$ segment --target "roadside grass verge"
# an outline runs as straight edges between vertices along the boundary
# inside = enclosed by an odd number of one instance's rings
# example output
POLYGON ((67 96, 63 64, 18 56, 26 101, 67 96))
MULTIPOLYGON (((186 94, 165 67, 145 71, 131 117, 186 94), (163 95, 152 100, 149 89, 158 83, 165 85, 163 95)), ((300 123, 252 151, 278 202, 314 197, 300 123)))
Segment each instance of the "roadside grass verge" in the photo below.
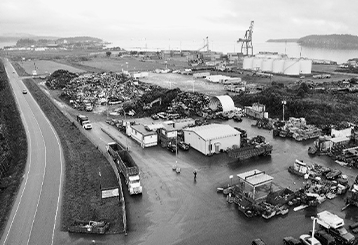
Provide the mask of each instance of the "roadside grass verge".
POLYGON ((31 76, 30 74, 26 72, 24 68, 17 62, 11 62, 16 71, 19 76, 31 76))
POLYGON ((7 77, 2 61, 0 59, 0 125, 1 131, 0 142, 1 146, 0 151, 0 156, 1 168, 3 172, 0 181, 0 235, 2 236, 8 220, 12 207, 22 181, 27 158, 27 141, 25 129, 22 123, 20 114, 7 77), (3 158, 6 154, 7 156, 3 158))
POLYGON ((30 92, 46 115, 55 129, 60 139, 65 160, 65 174, 63 188, 63 193, 61 215, 61 230, 66 231, 71 224, 76 220, 104 220, 110 222, 110 228, 109 233, 118 233, 123 232, 122 213, 120 207, 120 203, 118 198, 109 198, 101 200, 100 184, 103 187, 118 187, 118 183, 115 175, 110 165, 107 160, 102 154, 82 132, 77 128, 76 123, 70 121, 32 79, 25 79, 24 82, 30 92), (102 178, 98 175, 100 171, 102 178))

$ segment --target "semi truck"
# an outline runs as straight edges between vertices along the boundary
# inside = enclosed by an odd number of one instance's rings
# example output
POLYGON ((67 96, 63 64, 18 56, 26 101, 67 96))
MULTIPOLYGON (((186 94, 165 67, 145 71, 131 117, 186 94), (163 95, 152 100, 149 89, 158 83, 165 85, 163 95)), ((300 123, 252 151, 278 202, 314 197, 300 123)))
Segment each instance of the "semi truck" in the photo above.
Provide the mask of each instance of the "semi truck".
POLYGON ((126 149, 120 144, 116 142, 111 142, 107 144, 107 151, 112 158, 115 163, 118 170, 122 174, 125 179, 126 184, 130 195, 137 194, 142 194, 142 187, 140 181, 140 176, 139 169, 137 165, 126 149))
POLYGON ((77 120, 84 129, 88 130, 92 129, 92 126, 87 116, 83 115, 78 115, 77 118, 77 120))

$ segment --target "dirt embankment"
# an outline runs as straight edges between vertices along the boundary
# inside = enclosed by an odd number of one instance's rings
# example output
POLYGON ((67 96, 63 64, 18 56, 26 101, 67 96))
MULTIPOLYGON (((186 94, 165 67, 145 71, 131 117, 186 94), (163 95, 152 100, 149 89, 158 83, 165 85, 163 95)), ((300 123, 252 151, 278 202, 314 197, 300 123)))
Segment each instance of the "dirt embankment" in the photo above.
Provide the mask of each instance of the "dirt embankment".
POLYGON ((0 234, 1 236, 5 227, 20 185, 22 181, 27 158, 27 142, 25 130, 21 120, 20 114, 16 105, 15 99, 6 74, 2 61, 0 59, 0 173, 0 208, 0 234))

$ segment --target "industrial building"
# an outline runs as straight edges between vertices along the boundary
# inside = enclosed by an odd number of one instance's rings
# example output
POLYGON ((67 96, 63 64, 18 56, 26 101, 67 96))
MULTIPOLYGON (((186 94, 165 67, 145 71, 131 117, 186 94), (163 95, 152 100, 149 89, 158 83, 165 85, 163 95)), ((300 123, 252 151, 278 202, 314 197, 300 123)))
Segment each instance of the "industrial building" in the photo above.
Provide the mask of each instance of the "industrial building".
POLYGON ((184 134, 184 139, 186 143, 190 144, 191 147, 197 150, 205 155, 211 155, 215 153, 219 153, 234 145, 240 146, 240 132, 228 125, 216 124, 209 124, 209 125, 187 128, 183 130, 184 134))

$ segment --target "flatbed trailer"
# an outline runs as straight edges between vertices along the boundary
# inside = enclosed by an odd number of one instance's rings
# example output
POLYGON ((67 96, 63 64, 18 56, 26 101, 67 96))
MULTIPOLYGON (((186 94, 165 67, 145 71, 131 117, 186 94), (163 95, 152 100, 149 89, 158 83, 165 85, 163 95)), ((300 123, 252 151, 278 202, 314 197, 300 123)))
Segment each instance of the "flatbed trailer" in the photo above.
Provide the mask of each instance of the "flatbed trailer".
POLYGON ((260 156, 266 156, 271 154, 273 147, 273 146, 267 143, 263 143, 263 144, 247 146, 246 147, 234 148, 228 150, 227 152, 229 157, 235 158, 239 160, 239 161, 251 158, 251 157, 260 156))

